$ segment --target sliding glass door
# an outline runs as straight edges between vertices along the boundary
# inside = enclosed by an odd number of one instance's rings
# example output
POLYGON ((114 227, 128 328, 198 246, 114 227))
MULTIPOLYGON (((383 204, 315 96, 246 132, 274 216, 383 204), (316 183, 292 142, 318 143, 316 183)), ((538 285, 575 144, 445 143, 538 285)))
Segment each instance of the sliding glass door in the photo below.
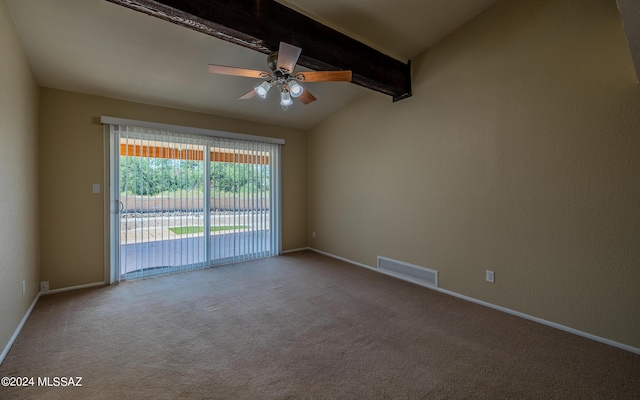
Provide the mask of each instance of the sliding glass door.
POLYGON ((210 148, 209 178, 210 186, 210 220, 211 242, 210 260, 211 264, 238 261, 271 255, 271 206, 272 190, 270 156, 269 148, 262 143, 255 143, 224 141, 210 148))
POLYGON ((119 188, 121 210, 120 217, 121 280, 153 274, 172 272, 205 266, 205 236, 201 229, 205 218, 204 185, 205 162, 202 157, 205 146, 201 140, 165 141, 147 139, 134 132, 125 131, 120 136, 119 188))
POLYGON ((111 124, 111 197, 112 201, 111 236, 111 280, 115 281, 192 269, 279 254, 279 181, 278 177, 279 145, 266 142, 185 133, 177 131, 111 124))

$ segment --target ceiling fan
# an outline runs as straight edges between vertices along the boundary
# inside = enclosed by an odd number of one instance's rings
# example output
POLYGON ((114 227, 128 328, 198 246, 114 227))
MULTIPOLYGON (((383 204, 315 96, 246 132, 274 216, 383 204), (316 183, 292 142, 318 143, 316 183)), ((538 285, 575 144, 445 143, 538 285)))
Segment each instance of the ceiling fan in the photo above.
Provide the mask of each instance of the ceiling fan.
POLYGON ((267 59, 267 64, 271 72, 217 65, 210 64, 208 68, 211 73, 263 79, 265 81, 238 99, 250 99, 257 95, 262 98, 266 98, 268 92, 273 86, 277 87, 280 93, 280 104, 285 111, 293 102, 292 98, 296 98, 306 105, 317 99, 308 91, 304 89, 300 83, 305 82, 347 82, 352 80, 352 71, 318 71, 293 73, 302 50, 298 47, 280 41, 279 50, 269 55, 267 59))

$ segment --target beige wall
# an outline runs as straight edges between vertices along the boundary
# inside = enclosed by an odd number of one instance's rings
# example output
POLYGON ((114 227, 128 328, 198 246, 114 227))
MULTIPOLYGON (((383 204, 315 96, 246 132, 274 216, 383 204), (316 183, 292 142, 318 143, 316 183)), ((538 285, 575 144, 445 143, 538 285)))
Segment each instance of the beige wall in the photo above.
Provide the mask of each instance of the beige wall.
POLYGON ((638 348, 640 344, 640 92, 614 0, 525 0, 500 2, 413 61, 414 97, 396 103, 374 92, 366 95, 309 132, 309 231, 316 230, 317 238, 309 237, 309 246, 374 267, 377 254, 440 270, 440 287, 638 348), (495 270, 496 281, 493 285, 484 281, 486 269, 495 270))
POLYGON ((41 280, 49 280, 51 289, 61 288, 103 281, 104 273, 103 263, 104 249, 103 195, 91 194, 92 183, 103 183, 103 127, 97 122, 100 116, 108 116, 281 138, 286 141, 282 154, 283 218, 283 250, 293 249, 306 246, 307 195, 306 175, 306 132, 298 130, 272 126, 196 113, 43 88, 40 94, 40 177, 41 280))
POLYGON ((5 1, 0 1, 0 202, 0 220, 2 224, 0 231, 0 353, 3 351, 37 294, 39 289, 38 272, 38 146, 37 139, 38 87, 22 48, 9 11, 5 1), (22 294, 22 280, 26 282, 26 294, 22 294))

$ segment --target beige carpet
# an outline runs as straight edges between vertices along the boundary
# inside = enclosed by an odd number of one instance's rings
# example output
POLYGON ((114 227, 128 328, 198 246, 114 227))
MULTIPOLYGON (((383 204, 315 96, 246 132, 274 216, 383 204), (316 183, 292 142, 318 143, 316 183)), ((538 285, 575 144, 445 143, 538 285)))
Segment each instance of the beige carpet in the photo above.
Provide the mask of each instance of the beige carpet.
POLYGON ((640 399, 640 356, 525 320, 309 252, 214 268, 124 283, 117 286, 42 296, 0 369, 0 376, 53 377, 82 376, 82 387, 0 388, 1 399, 67 399, 71 398, 120 399, 300 399, 640 399))

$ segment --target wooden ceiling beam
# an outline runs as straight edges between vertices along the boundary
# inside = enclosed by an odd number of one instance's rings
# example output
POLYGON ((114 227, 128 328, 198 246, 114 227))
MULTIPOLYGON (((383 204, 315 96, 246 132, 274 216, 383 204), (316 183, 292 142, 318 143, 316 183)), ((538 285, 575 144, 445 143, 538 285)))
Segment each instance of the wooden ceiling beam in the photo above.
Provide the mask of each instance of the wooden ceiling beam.
POLYGON ((197 31, 239 45, 267 54, 277 50, 281 41, 301 48, 302 52, 298 64, 316 71, 339 70, 351 70, 353 74, 352 82, 369 89, 392 96, 394 102, 411 96, 411 71, 410 62, 405 64, 339 32, 272 0, 248 0, 234 1, 212 0, 106 0, 197 31))

